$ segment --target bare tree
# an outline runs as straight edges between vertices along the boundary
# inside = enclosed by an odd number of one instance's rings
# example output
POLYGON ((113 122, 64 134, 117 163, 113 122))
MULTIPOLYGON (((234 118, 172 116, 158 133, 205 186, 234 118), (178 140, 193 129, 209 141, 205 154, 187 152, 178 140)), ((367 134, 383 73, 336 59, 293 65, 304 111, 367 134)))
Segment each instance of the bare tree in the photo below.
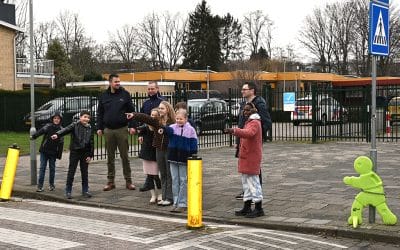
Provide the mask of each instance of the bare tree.
POLYGON ((165 37, 160 28, 161 21, 159 16, 153 12, 153 13, 145 17, 143 21, 139 25, 139 39, 143 47, 146 51, 150 58, 151 66, 152 64, 153 69, 164 69, 164 59, 163 46, 165 37))
POLYGON ((398 75, 400 71, 399 69, 400 55, 400 13, 396 6, 390 5, 390 26, 389 30, 390 38, 390 42, 389 46, 390 50, 389 56, 385 57, 380 57, 378 63, 378 69, 377 74, 381 76, 390 75, 398 75))
POLYGON ((171 14, 167 12, 163 15, 164 19, 164 23, 165 43, 165 58, 168 69, 171 70, 175 70, 178 62, 182 57, 183 53, 183 46, 182 48, 184 36, 187 24, 187 19, 182 19, 180 13, 176 13, 175 15, 171 15, 171 14))
POLYGON ((76 48, 80 49, 87 46, 88 41, 85 36, 85 32, 81 22, 80 23, 79 17, 77 13, 72 13, 68 10, 66 11, 60 12, 59 16, 56 19, 57 26, 59 34, 58 36, 64 47, 67 55, 70 57, 72 50, 76 48))
POLYGON ((245 41, 247 47, 250 51, 250 54, 256 54, 260 47, 264 47, 267 51, 270 56, 271 54, 272 27, 273 23, 266 14, 265 16, 261 10, 257 10, 249 13, 244 16, 243 24, 242 24, 245 41))
POLYGON ((16 6, 16 25, 26 31, 27 32, 18 32, 15 39, 16 45, 16 57, 19 58, 26 57, 26 50, 28 47, 28 32, 29 28, 28 15, 28 10, 29 6, 28 4, 28 0, 20 0, 15 2, 16 6))
POLYGON ((354 13, 353 33, 352 46, 351 50, 354 57, 351 64, 352 68, 352 71, 361 76, 366 76, 370 75, 370 68, 371 62, 370 57, 368 53, 368 43, 369 31, 368 26, 369 18, 369 0, 352 0, 353 3, 354 13))
POLYGON ((309 50, 318 60, 321 67, 322 72, 331 72, 331 66, 332 48, 333 40, 331 36, 332 32, 331 33, 332 25, 326 17, 324 12, 320 9, 314 9, 312 15, 306 17, 303 27, 301 31, 299 40, 303 46, 309 50))
POLYGON ((331 32, 335 42, 333 47, 333 51, 335 58, 335 63, 338 74, 343 74, 345 75, 349 73, 348 63, 350 50, 351 48, 351 43, 353 39, 354 29, 353 25, 354 19, 354 11, 353 2, 348 1, 346 2, 338 2, 331 4, 327 5, 326 12, 333 25, 331 32))
POLYGON ((135 27, 128 25, 124 25, 123 27, 115 32, 115 34, 110 34, 109 45, 110 49, 114 52, 115 56, 121 59, 123 63, 130 67, 133 67, 135 60, 141 56, 140 54, 141 48, 137 30, 135 27))
POLYGON ((34 50, 35 54, 35 58, 44 58, 46 54, 47 48, 50 43, 56 36, 56 25, 54 21, 49 21, 51 22, 47 22, 39 23, 39 24, 35 26, 34 37, 34 44, 35 48, 34 50))

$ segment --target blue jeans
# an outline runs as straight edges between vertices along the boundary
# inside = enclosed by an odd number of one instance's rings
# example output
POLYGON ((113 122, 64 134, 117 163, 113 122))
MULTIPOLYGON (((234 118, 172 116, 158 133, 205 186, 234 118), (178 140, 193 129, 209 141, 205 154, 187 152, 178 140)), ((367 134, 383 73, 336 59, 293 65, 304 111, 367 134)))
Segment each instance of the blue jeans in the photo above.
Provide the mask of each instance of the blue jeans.
POLYGON ((49 163, 49 184, 54 187, 55 171, 56 166, 55 164, 56 160, 56 156, 49 155, 44 153, 40 153, 40 166, 38 183, 38 187, 42 188, 44 183, 45 174, 47 163, 48 161, 49 163))
POLYGON ((170 162, 170 168, 172 180, 173 205, 177 207, 187 207, 187 165, 186 163, 176 162, 170 162))

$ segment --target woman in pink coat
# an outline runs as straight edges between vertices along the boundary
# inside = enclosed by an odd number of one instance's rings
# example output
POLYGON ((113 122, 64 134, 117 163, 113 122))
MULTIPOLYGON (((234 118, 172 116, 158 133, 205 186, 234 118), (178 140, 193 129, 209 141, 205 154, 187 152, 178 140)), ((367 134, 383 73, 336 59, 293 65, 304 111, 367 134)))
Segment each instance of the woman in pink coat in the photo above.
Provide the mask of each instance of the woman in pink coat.
POLYGON ((235 212, 235 215, 240 216, 244 216, 248 218, 253 218, 263 216, 264 212, 262 208, 262 199, 263 199, 259 176, 261 168, 262 154, 262 130, 260 117, 253 103, 248 103, 244 106, 243 115, 246 119, 246 121, 243 129, 237 128, 229 128, 224 131, 239 137, 241 141, 239 151, 238 172, 242 174, 242 182, 244 193, 243 199, 244 203, 244 207, 240 210, 235 212), (255 204, 255 210, 251 209, 252 200, 255 204))

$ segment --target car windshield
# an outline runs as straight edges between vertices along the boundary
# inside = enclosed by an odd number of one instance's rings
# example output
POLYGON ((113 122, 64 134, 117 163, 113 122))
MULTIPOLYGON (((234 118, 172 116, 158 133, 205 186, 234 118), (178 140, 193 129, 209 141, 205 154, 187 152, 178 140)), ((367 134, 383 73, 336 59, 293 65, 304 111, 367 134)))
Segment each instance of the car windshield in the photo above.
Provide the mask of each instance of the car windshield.
POLYGON ((201 101, 190 101, 189 103, 188 101, 188 106, 192 108, 198 109, 202 107, 203 106, 205 102, 201 101))
POLYGON ((58 109, 58 107, 62 106, 63 102, 63 100, 59 99, 55 99, 53 100, 48 102, 44 104, 37 109, 37 111, 47 110, 54 109, 58 109))

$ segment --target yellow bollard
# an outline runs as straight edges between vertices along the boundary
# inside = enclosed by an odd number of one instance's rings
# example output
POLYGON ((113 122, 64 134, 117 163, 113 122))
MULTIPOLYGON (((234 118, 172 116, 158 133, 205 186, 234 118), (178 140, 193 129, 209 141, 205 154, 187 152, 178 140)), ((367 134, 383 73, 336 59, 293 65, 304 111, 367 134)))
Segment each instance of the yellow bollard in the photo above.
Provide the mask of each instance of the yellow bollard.
POLYGON ((203 227, 202 220, 202 159, 195 155, 188 158, 188 176, 187 193, 188 191, 187 198, 188 205, 187 214, 187 221, 188 219, 187 228, 190 229, 198 229, 203 227))
POLYGON ((14 145, 8 148, 7 156, 6 161, 5 167, 3 172, 3 176, 1 185, 0 194, 0 199, 5 200, 9 200, 11 195, 12 189, 14 182, 19 156, 19 152, 20 152, 19 148, 15 143, 14 145))

